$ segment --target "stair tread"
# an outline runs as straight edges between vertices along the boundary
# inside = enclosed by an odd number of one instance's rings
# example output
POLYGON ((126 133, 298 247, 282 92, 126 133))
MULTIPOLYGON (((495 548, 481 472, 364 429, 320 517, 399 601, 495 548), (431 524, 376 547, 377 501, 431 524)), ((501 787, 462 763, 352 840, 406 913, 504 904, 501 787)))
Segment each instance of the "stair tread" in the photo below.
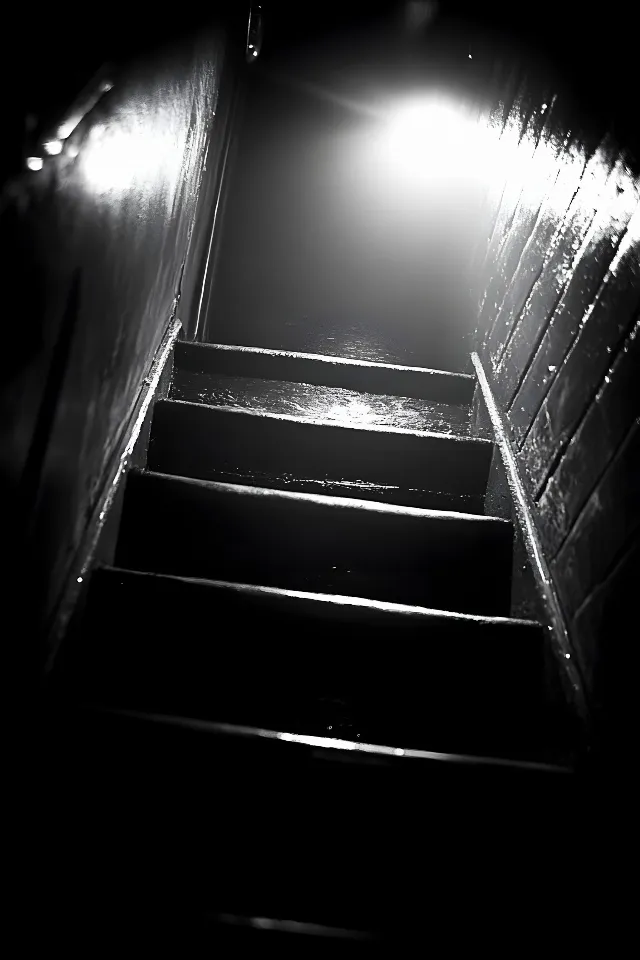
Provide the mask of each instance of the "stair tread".
POLYGON ((321 478, 285 471, 271 471, 257 470, 246 467, 242 469, 218 468, 210 466, 186 469, 184 465, 175 464, 175 469, 171 471, 169 463, 165 459, 162 463, 153 462, 153 472, 205 480, 223 484, 322 495, 333 499, 356 498, 362 501, 393 504, 420 509, 469 515, 484 515, 484 498, 477 494, 453 494, 446 491, 428 488, 406 487, 396 484, 384 484, 364 479, 354 481, 329 475, 321 478))
POLYGON ((240 409, 172 399, 160 401, 155 405, 147 465, 154 472, 207 480, 350 498, 361 494, 361 499, 439 510, 465 510, 476 515, 484 513, 484 496, 493 446, 488 440, 378 425, 346 424, 285 414, 240 409))
POLYGON ((363 618, 368 623, 372 617, 388 621, 411 620, 419 623, 436 620, 448 623, 491 626, 507 628, 543 629, 538 621, 504 616, 493 616, 440 609, 354 596, 311 592, 254 584, 136 570, 106 564, 96 571, 99 576, 135 578, 148 581, 171 582, 239 594, 261 600, 303 601, 315 610, 315 615, 328 609, 338 617, 346 617, 351 621, 363 618))
POLYGON ((254 917, 229 914, 213 914, 207 918, 207 932, 214 937, 213 942, 218 949, 221 943, 232 948, 255 946, 259 943, 262 949, 268 946, 277 950, 279 957, 298 956, 301 946, 305 951, 305 957, 330 956, 340 956, 364 955, 364 950, 369 955, 379 944, 379 937, 372 931, 335 927, 308 922, 268 917, 254 917), (268 931, 268 944, 261 942, 268 931))
MULTIPOLYGON (((378 425, 413 430, 442 433, 452 436, 473 437, 470 407, 464 404, 442 403, 416 398, 372 393, 341 387, 250 377, 198 373, 175 367, 170 396, 174 399, 259 412, 286 414, 305 419, 321 418, 325 422, 358 426, 378 425)), ((477 435, 491 439, 488 428, 477 435)))
POLYGON ((509 613, 512 526, 509 520, 475 514, 411 507, 352 498, 223 483, 149 471, 132 471, 128 477, 115 564, 128 568, 318 592, 352 595, 474 613, 505 615, 509 613))
POLYGON ((356 510, 369 513, 409 517, 419 520, 452 521, 465 521, 472 523, 510 527, 512 522, 505 518, 446 510, 438 510, 394 504, 380 503, 373 501, 342 497, 338 498, 320 494, 269 488, 207 480, 186 476, 165 473, 154 470, 136 470, 131 473, 144 478, 156 478, 187 485, 191 485, 231 495, 278 500, 313 504, 343 510, 356 510))
POLYGON ((368 434, 414 438, 418 440, 435 440, 444 444, 472 445, 484 448, 493 448, 493 442, 487 438, 443 431, 403 427, 389 424, 338 420, 334 421, 312 416, 297 416, 293 414, 276 411, 249 408, 220 404, 202 403, 182 398, 172 397, 171 399, 158 401, 159 404, 188 409, 206 409, 212 416, 216 414, 256 418, 263 422, 276 421, 322 428, 328 431, 339 431, 343 430, 368 434))
POLYGON ((184 341, 180 341, 178 345, 181 349, 185 347, 207 350, 238 353, 248 355, 255 355, 312 360, 338 366, 406 371, 430 375, 436 375, 457 378, 464 381, 475 382, 475 375, 417 366, 413 366, 376 361, 368 361, 333 356, 329 355, 294 351, 282 350, 251 346, 213 343, 199 343, 184 341))
MULTIPOLYGON (((400 763, 411 761, 441 768, 445 765, 520 773, 545 773, 555 775, 571 775, 574 769, 568 764, 550 763, 493 756, 451 753, 374 743, 356 742, 330 737, 311 736, 284 731, 237 724, 203 720, 193 717, 151 713, 144 711, 85 704, 80 709, 95 711, 116 718, 169 727, 229 740, 235 742, 242 740, 248 741, 248 749, 266 747, 265 740, 277 744, 290 744, 307 749, 307 759, 314 763, 320 760, 317 751, 345 762, 357 764, 367 757, 374 757, 391 769, 397 770, 400 763)), ((283 758, 295 763, 297 759, 291 751, 287 759, 284 754, 287 748, 282 746, 283 758)), ((411 772, 420 775, 420 769, 411 772)))
POLYGON ((420 398, 454 404, 471 404, 475 382, 474 375, 397 364, 358 360, 325 355, 237 345, 185 342, 176 343, 175 359, 177 369, 201 373, 223 374, 355 389, 365 389, 367 393, 420 398))
POLYGON ((567 741, 557 714, 545 700, 543 668, 543 629, 537 623, 506 618, 478 617, 395 604, 233 583, 146 573, 107 567, 97 570, 90 583, 82 633, 68 660, 68 690, 115 705, 264 727, 271 725, 301 734, 337 736, 356 743, 359 739, 419 748, 475 753, 490 749, 497 755, 539 758, 564 755, 567 741))

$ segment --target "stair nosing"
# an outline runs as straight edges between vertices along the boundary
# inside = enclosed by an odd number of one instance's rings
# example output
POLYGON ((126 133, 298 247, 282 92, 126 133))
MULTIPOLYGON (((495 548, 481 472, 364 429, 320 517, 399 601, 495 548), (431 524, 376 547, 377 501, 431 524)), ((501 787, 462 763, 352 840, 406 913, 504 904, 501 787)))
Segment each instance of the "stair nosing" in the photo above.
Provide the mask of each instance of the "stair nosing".
POLYGON ((377 424, 346 423, 288 414, 282 414, 245 408, 214 404, 168 397, 158 401, 159 404, 174 404, 220 412, 244 415, 260 418, 338 429, 345 429, 370 433, 387 434, 428 439, 447 440, 464 443, 472 443, 481 446, 493 445, 494 441, 490 439, 460 434, 432 431, 424 431, 406 428, 388 426, 377 424))
POLYGON ((176 474, 169 474, 159 471, 133 467, 130 473, 142 477, 158 477, 171 482, 195 485, 237 495, 259 497, 309 503, 345 510, 349 509, 388 515, 412 517, 417 520, 454 521, 463 521, 510 526, 512 520, 481 514, 470 514, 452 511, 438 510, 385 503, 373 500, 365 500, 312 493, 293 491, 208 480, 176 474))
POLYGON ((234 724, 169 714, 161 714, 103 705, 96 703, 81 703, 79 708, 100 713, 181 728, 198 732, 284 742, 318 749, 353 754, 371 754, 389 758, 393 762, 412 760, 431 761, 470 766, 492 767, 570 775, 574 772, 571 767, 535 761, 507 759, 503 757, 428 751, 415 748, 405 748, 293 733, 246 725, 234 724))
POLYGON ((274 931, 288 935, 307 937, 326 938, 335 941, 377 942, 379 938, 376 931, 344 927, 338 927, 329 924, 272 917, 255 916, 247 914, 211 913, 208 917, 208 922, 213 925, 217 925, 262 931, 274 931))
POLYGON ((373 361, 366 361, 320 354, 257 347, 211 343, 198 343, 194 341, 182 341, 181 343, 191 348, 243 353, 268 356, 310 360, 322 362, 337 366, 380 369, 397 372, 409 372, 435 376, 449 377, 469 381, 475 381, 475 375, 437 369, 373 361))
POLYGON ((108 574, 164 580, 215 587, 233 592, 250 594, 256 596, 270 596, 306 600, 338 606, 356 607, 382 613, 390 613, 402 617, 428 620, 443 619, 454 622, 473 623, 498 626, 527 628, 538 631, 542 629, 542 625, 538 621, 506 617, 467 613, 427 607, 346 595, 318 593, 214 579, 138 570, 114 565, 103 565, 96 569, 108 574))

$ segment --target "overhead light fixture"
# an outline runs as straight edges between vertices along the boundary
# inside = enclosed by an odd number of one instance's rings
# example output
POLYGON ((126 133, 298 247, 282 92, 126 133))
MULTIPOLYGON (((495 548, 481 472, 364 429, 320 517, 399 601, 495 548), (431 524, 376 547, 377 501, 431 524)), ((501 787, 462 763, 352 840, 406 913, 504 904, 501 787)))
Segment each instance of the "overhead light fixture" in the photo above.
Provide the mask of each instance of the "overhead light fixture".
POLYGON ((457 104, 437 95, 412 98, 393 106, 389 112, 381 134, 383 154, 398 172, 430 179, 437 177, 454 175, 471 164, 477 144, 477 124, 462 104, 457 104))

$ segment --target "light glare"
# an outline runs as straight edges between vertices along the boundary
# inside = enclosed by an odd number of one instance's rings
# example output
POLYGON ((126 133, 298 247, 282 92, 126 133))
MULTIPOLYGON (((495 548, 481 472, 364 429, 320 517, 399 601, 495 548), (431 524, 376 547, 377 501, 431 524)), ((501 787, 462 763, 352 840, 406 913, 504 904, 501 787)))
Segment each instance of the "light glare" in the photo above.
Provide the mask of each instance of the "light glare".
POLYGON ((178 177, 183 157, 181 146, 169 126, 165 126, 160 122, 152 126, 137 119, 128 126, 98 125, 91 132, 91 136, 82 148, 81 157, 83 174, 88 185, 96 194, 115 193, 121 194, 136 189, 161 188, 163 184, 174 185, 178 177))
POLYGON ((400 105, 391 111, 387 123, 382 132, 381 159, 385 165, 389 164, 395 172, 413 179, 428 180, 481 175, 485 165, 485 157, 489 141, 487 131, 469 111, 462 106, 438 97, 416 99, 400 105))

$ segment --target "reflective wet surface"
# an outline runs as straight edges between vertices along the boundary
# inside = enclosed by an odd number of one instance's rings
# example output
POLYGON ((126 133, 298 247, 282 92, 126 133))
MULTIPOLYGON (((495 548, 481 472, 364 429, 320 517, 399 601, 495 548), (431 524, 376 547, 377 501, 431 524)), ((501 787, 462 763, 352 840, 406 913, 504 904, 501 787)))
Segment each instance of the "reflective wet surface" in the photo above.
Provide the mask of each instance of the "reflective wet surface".
MULTIPOLYGON (((380 426, 442 433, 457 436, 471 436, 470 407, 440 404, 412 398, 363 393, 352 390, 307 384, 201 374, 177 369, 174 375, 172 395, 175 399, 201 402, 214 405, 327 421, 345 425, 380 426)), ((483 433, 488 437, 488 428, 483 433)))

